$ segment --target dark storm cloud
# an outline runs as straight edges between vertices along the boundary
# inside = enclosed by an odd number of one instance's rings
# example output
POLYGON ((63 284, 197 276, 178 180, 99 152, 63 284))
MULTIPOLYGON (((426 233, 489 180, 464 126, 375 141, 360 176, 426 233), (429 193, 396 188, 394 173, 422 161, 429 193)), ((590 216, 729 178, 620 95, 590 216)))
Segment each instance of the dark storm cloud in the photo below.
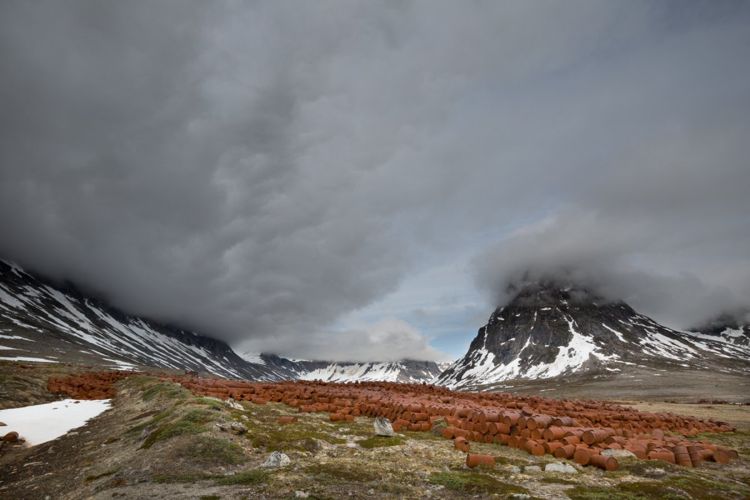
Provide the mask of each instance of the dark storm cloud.
MULTIPOLYGON (((550 249, 538 265, 548 267, 584 254, 625 276, 643 276, 651 291, 689 275, 691 287, 680 286, 685 304, 703 296, 692 290, 709 290, 711 309, 729 302, 749 301, 748 169, 748 9, 744 3, 534 2, 399 2, 6 2, 0 6, 0 253, 24 265, 96 289, 125 309, 201 329, 237 344, 301 356, 317 353, 330 337, 334 354, 359 356, 362 346, 334 339, 358 338, 379 357, 394 356, 382 338, 412 338, 398 349, 431 355, 419 333, 394 319, 357 331, 332 332, 333 321, 386 295, 423 262, 501 241, 485 260, 490 289, 542 247, 550 249)), ((657 296, 652 305, 668 317, 681 313, 657 296)))

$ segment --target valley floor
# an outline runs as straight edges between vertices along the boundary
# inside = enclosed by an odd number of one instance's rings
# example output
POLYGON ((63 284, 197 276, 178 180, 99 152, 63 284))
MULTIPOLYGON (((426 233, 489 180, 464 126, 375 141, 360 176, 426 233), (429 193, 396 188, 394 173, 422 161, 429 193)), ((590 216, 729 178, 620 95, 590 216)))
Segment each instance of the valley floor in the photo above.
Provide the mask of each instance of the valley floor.
MULTIPOLYGON (((544 464, 559 461, 549 455, 537 457, 503 445, 472 443, 472 451, 496 456, 497 464, 492 470, 472 470, 465 468, 465 454, 453 448, 452 442, 428 432, 403 432, 395 438, 374 438, 371 418, 357 417, 353 422, 331 422, 326 414, 301 412, 280 403, 231 405, 216 399, 196 396, 180 386, 151 376, 136 376, 120 381, 111 408, 88 424, 58 439, 30 448, 6 445, 0 451, 0 498, 108 499, 113 498, 450 498, 467 497, 579 499, 676 498, 750 498, 750 411, 737 405, 700 405, 629 402, 644 411, 666 411, 718 418, 734 422, 739 431, 708 436, 710 440, 737 448, 741 458, 726 465, 707 463, 696 469, 673 466, 663 462, 622 460, 620 471, 606 472, 591 467, 581 468, 568 461, 575 473, 544 472, 544 464), (291 464, 278 468, 261 467, 273 450, 288 454, 291 464), (298 422, 280 427, 277 417, 294 414, 298 422)), ((0 372, 1 401, 6 407, 36 404, 55 399, 46 389, 47 376, 81 370, 74 366, 37 366, 21 369, 17 364, 1 363, 0 372)))

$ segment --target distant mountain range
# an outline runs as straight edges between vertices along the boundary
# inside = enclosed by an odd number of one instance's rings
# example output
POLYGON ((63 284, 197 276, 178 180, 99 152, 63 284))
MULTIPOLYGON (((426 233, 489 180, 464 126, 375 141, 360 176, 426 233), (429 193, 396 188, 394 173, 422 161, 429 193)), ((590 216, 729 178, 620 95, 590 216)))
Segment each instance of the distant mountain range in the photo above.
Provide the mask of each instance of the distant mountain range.
POLYGON ((265 381, 303 378, 336 381, 381 380, 408 382, 429 382, 441 371, 436 363, 407 360, 385 363, 338 363, 326 361, 297 361, 270 354, 238 356, 226 343, 195 332, 167 325, 145 318, 126 314, 100 300, 85 296, 73 286, 61 287, 10 262, 0 261, 0 360, 80 363, 115 369, 146 367, 202 372, 222 377, 265 381))
POLYGON ((679 368, 750 375, 750 327, 727 316, 721 317, 694 331, 679 331, 668 328, 635 311, 627 303, 609 301, 583 288, 545 283, 531 283, 521 288, 509 303, 496 309, 471 343, 465 356, 451 364, 409 360, 386 362, 343 362, 294 360, 271 354, 237 353, 225 343, 201 334, 125 313, 103 302, 80 293, 73 285, 61 286, 28 272, 9 262, 0 261, 0 360, 55 363, 78 363, 113 369, 148 367, 205 373, 222 377, 264 381, 296 379, 337 382, 382 381, 413 383, 433 383, 457 389, 486 388, 507 380, 563 378, 573 374, 614 374, 626 372, 630 368, 646 368, 661 372, 679 368))
POLYGON ((435 383, 458 389, 470 389, 508 380, 553 378, 578 373, 601 373, 627 371, 629 366, 647 367, 663 371, 674 367, 750 374, 750 328, 737 325, 733 328, 714 324, 713 328, 700 332, 672 330, 635 311, 624 302, 607 300, 585 289, 548 283, 529 283, 520 289, 510 303, 495 310, 472 342, 467 353, 438 377, 435 383))

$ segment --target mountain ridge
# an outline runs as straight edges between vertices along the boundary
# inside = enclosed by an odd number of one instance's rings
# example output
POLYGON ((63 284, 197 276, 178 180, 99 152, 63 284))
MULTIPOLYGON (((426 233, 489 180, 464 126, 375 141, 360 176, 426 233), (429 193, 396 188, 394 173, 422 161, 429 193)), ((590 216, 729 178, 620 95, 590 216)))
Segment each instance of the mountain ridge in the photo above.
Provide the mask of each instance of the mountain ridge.
MULTIPOLYGON (((108 305, 105 301, 87 296, 68 281, 63 287, 27 271, 12 262, 0 261, 0 360, 47 362, 67 361, 118 369, 145 367, 202 372, 221 377, 267 381, 297 379, 312 371, 354 365, 348 362, 312 361, 291 360, 278 355, 265 353, 251 357, 238 354, 225 342, 195 332, 126 313, 108 305)), ((390 381, 427 382, 440 373, 436 363, 402 360, 391 363, 388 370, 378 370, 376 362, 361 374, 369 381, 379 372, 390 381), (429 364, 420 379, 415 363, 429 364)), ((356 375, 345 381, 357 381, 356 375)), ((344 376, 332 377, 343 381, 344 376)))
POLYGON ((467 388, 514 379, 543 379, 584 372, 620 372, 629 365, 646 366, 659 369, 670 366, 690 366, 700 369, 721 369, 736 372, 747 372, 750 347, 734 343, 724 336, 710 336, 702 333, 673 330, 634 310, 623 301, 609 300, 587 289, 573 286, 562 287, 552 282, 537 282, 520 287, 509 303, 496 309, 471 343, 466 354, 438 377, 435 383, 453 388, 467 388))

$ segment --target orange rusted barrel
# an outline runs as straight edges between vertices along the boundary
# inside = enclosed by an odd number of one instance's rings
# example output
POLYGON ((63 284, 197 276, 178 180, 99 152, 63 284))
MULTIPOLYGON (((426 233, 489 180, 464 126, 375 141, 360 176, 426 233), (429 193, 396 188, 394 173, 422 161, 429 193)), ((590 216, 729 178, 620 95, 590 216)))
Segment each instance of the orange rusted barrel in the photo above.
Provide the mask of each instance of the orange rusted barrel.
POLYGON ((613 457, 607 457, 600 455, 591 455, 590 458, 589 464, 597 467, 604 470, 609 471, 613 471, 619 469, 619 464, 617 460, 613 457))
POLYGON ((651 460, 658 460, 665 461, 669 463, 675 464, 675 458, 673 452, 665 449, 656 449, 649 452, 647 457, 651 460))
POLYGON ((463 437, 457 437, 454 441, 454 445, 455 449, 457 449, 463 452, 468 452, 470 448, 468 441, 463 437))
POLYGON ((677 445, 672 448, 675 458, 676 463, 681 466, 692 467, 692 461, 689 454, 687 447, 683 445, 677 445))
POLYGON ((470 468, 474 468, 479 466, 486 467, 494 467, 495 463, 495 459, 493 456, 482 454, 476 454, 468 453, 466 457, 466 465, 470 468))
POLYGON ((577 447, 573 455, 573 458, 575 462, 581 465, 588 465, 591 459, 592 454, 590 450, 582 447, 577 447))
POLYGON ((713 459, 718 463, 722 464, 726 464, 733 460, 738 458, 737 452, 723 447, 718 447, 713 453, 713 459))

